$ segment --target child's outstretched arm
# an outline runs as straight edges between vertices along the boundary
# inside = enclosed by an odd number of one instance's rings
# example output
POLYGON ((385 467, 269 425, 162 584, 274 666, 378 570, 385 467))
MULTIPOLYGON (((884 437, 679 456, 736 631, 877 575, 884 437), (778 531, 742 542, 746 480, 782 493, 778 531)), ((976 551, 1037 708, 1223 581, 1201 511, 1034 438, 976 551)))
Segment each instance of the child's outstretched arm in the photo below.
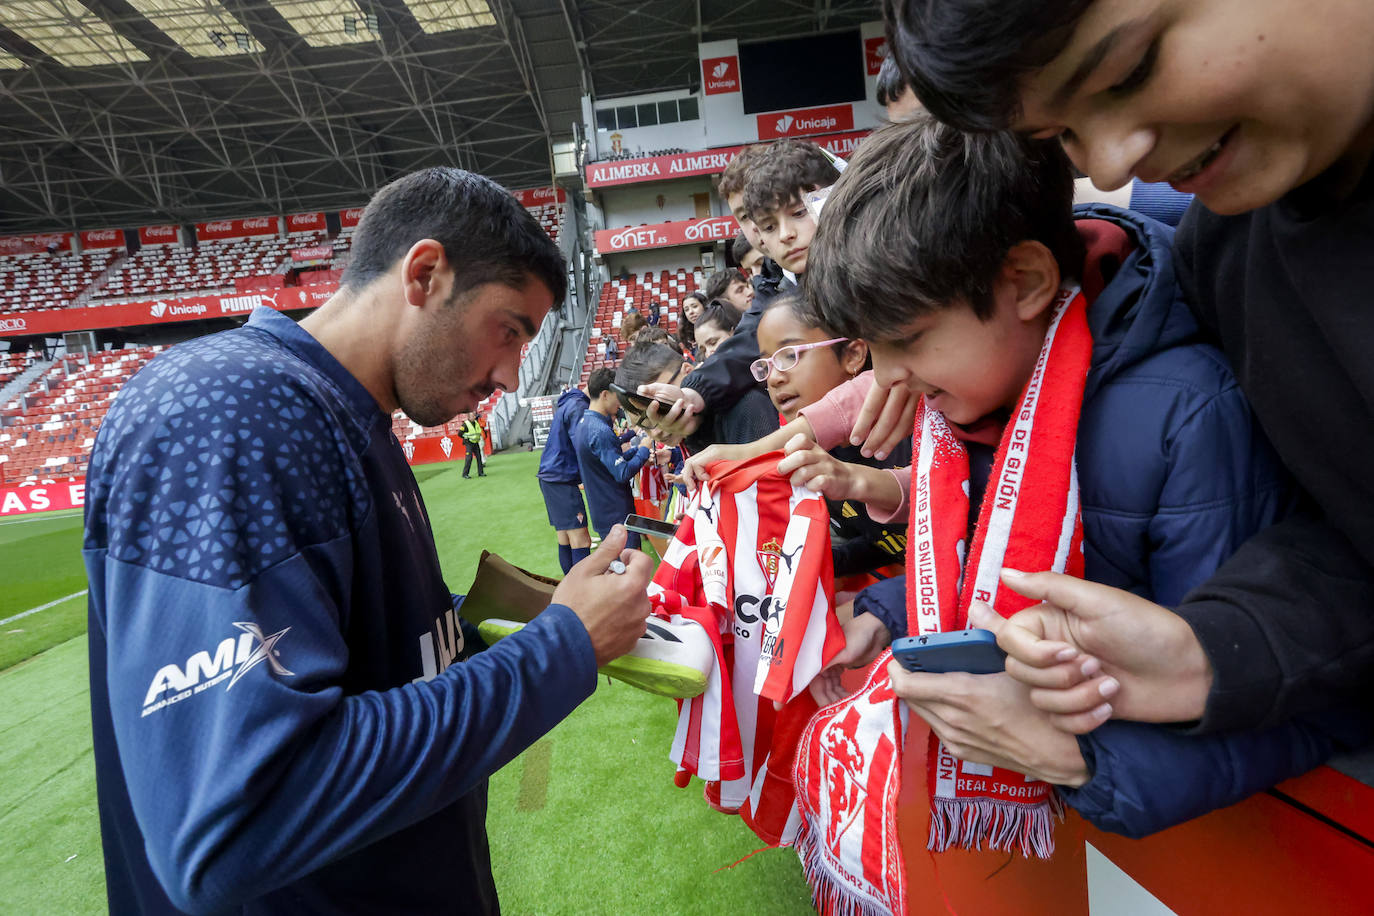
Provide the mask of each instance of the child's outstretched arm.
POLYGON ((787 455, 778 465, 778 472, 789 477, 794 486, 801 486, 835 500, 855 500, 865 503, 872 518, 892 518, 907 500, 899 479, 906 469, 885 469, 839 461, 805 436, 793 436, 783 448, 787 455))
POLYGON ((805 417, 801 416, 773 432, 753 442, 740 444, 714 444, 687 459, 681 473, 683 481, 687 486, 692 487, 709 479, 706 468, 711 463, 724 460, 746 460, 773 451, 781 450, 794 436, 801 435, 814 442, 814 434, 811 424, 805 417))

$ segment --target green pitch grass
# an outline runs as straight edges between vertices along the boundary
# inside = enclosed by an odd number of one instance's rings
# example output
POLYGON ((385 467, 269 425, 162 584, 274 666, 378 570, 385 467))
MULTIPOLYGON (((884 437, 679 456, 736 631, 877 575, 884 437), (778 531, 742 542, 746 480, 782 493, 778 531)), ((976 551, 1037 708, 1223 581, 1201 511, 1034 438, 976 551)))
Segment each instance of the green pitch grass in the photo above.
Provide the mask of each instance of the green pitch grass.
MULTIPOLYGON (((677 790, 667 756, 676 717, 675 703, 603 679, 592 699, 491 779, 488 828, 503 911, 513 914, 691 914, 700 913, 797 914, 811 912, 809 894, 791 850, 769 850, 729 868, 761 845, 737 818, 714 813, 701 799, 701 783, 677 790)), ((84 594, 0 627, 0 837, 0 875, 5 876, 0 912, 104 913, 105 907, 89 724, 85 627, 84 594)), ((487 465, 487 478, 462 479, 460 462, 417 468, 447 581, 454 591, 466 591, 484 547, 533 572, 559 575, 555 543, 534 478, 539 452, 496 455, 487 465)), ((64 513, 0 521, 0 620, 84 590, 79 514, 64 513)))

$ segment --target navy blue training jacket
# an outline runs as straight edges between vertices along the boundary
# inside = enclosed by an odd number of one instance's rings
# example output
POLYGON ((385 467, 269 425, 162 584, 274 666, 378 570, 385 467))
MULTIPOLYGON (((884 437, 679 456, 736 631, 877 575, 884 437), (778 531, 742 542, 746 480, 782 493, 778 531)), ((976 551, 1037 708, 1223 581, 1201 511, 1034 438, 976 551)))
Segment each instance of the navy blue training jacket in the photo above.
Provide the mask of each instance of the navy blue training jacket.
POLYGON ((576 451, 572 438, 572 434, 590 402, 588 396, 581 389, 571 388, 561 394, 556 403, 553 417, 538 469, 537 479, 560 483, 576 483, 581 481, 576 451))
POLYGON ((610 419, 594 410, 587 408, 573 433, 573 437, 589 512, 594 529, 604 537, 613 525, 624 521, 625 516, 634 512, 634 503, 629 484, 651 455, 649 449, 642 445, 627 453, 622 451, 621 444, 612 427, 610 419))
POLYGON ((89 580, 89 641, 94 751, 109 908, 112 913, 313 913, 494 912, 498 909, 485 832, 486 778, 563 718, 596 687, 595 657, 587 632, 570 609, 554 604, 523 631, 472 657, 440 569, 426 508, 385 415, 364 387, 306 332, 273 310, 257 309, 245 326, 174 347, 142 369, 120 392, 100 429, 89 468, 84 558, 89 580))
MULTIPOLYGON (((1089 248, 1089 271, 1099 271, 1106 283, 1088 307, 1094 346, 1079 425, 1077 457, 1087 579, 1125 589, 1170 607, 1202 582, 1251 535, 1283 516, 1291 508, 1291 486, 1220 352, 1204 342, 1198 324, 1178 292, 1171 251, 1173 230, 1149 218, 1105 204, 1076 207, 1079 219, 1105 220, 1125 230, 1135 245, 1124 259, 1089 248)), ((1067 802, 1101 829, 1133 836, 1146 835, 1229 803, 1322 763, 1334 750, 1330 723, 1294 722, 1260 733, 1193 737, 1166 727, 1112 721, 1079 739, 1093 779, 1079 790, 1061 789, 1067 802)), ((856 599, 855 610, 879 615, 896 637, 906 632, 904 576, 869 587, 856 599)))

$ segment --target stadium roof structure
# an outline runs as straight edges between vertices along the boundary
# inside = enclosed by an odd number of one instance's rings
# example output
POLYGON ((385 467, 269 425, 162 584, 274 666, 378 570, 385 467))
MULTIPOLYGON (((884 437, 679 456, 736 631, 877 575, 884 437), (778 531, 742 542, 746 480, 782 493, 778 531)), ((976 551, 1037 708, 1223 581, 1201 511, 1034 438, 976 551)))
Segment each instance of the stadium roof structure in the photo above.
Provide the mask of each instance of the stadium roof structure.
POLYGON ((878 14, 872 0, 270 0, 3 0, 0 4, 0 232, 100 228, 356 206, 387 180, 417 168, 448 163, 482 172, 512 188, 545 185, 551 181, 551 145, 571 138, 584 93, 599 99, 698 86, 697 41, 777 37, 853 26, 878 14))

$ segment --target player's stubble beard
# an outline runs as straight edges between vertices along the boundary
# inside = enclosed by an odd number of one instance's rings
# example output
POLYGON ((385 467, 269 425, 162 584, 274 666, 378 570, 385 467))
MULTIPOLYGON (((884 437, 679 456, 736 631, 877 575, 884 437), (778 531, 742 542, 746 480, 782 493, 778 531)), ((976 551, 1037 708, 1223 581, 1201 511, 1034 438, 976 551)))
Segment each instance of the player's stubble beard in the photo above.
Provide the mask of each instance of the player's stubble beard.
MULTIPOLYGON (((470 334, 465 332, 465 319, 472 306, 472 297, 456 294, 448 299, 435 311, 431 320, 415 330, 400 348, 395 369, 397 403, 409 418, 425 427, 440 426, 459 414, 477 405, 456 400, 455 386, 465 382, 473 364, 470 334)), ((468 397, 466 385, 461 396, 468 397)))

